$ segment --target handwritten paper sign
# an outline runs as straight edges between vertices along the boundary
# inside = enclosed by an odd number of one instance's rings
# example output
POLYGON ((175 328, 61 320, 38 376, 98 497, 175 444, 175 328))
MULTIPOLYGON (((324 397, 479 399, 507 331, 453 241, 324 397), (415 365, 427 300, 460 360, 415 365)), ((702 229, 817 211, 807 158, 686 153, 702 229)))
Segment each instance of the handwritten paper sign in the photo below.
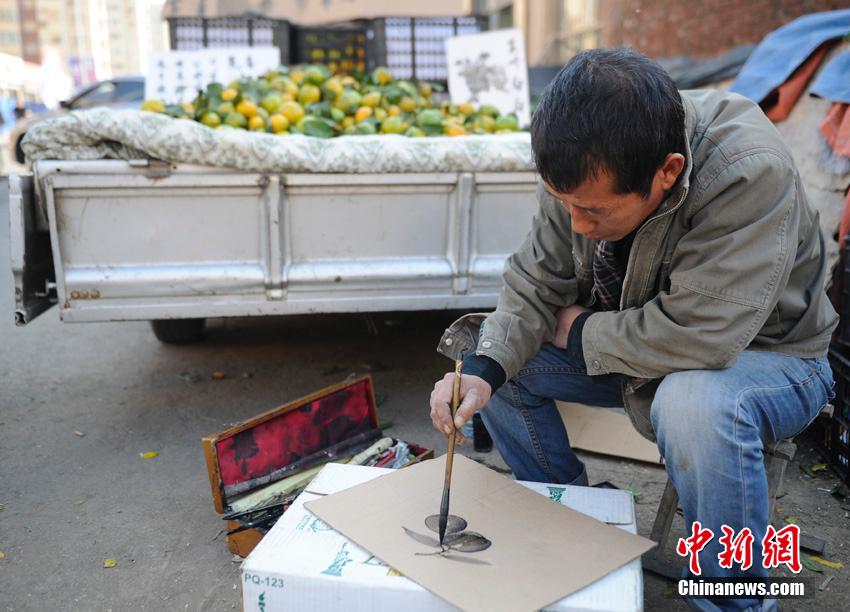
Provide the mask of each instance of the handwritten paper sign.
POLYGON ((446 43, 449 93, 453 104, 468 102, 493 105, 502 113, 516 113, 520 126, 527 126, 530 122, 530 99, 523 33, 516 29, 505 29, 480 34, 447 38, 446 43))
POLYGON ((187 51, 176 51, 152 53, 150 59, 150 70, 145 83, 145 97, 149 99, 160 99, 168 103, 191 101, 196 95, 199 89, 204 89, 210 82, 218 82, 224 85, 243 76, 254 77, 280 65, 280 50, 276 47, 231 47, 227 48, 211 48, 187 51))

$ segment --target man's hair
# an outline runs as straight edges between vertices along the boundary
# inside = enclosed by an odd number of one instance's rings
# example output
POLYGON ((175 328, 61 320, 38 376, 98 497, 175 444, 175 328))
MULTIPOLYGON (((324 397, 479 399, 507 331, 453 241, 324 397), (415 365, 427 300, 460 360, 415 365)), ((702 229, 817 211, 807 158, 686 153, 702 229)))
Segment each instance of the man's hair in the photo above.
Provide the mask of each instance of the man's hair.
POLYGON ((531 123, 532 146, 535 164, 544 181, 560 192, 570 192, 591 177, 596 178, 601 171, 611 173, 617 193, 639 193, 643 198, 649 195, 654 174, 670 153, 684 153, 684 110, 680 95, 672 79, 657 63, 630 49, 596 49, 580 52, 565 65, 544 91, 531 123))

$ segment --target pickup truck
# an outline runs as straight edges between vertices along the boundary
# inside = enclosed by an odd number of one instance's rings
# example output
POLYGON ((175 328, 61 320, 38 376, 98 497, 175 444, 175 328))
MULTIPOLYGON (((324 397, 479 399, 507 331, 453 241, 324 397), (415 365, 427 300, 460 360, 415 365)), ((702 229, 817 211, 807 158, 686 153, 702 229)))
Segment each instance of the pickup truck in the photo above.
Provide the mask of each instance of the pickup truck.
POLYGON ((534 172, 440 172, 367 174, 246 172, 216 167, 133 159, 129 160, 35 161, 31 175, 9 177, 10 228, 17 325, 25 325, 56 303, 62 322, 149 320, 158 339, 178 344, 201 338, 206 318, 376 311, 491 308, 496 305, 504 260, 524 239, 536 209, 534 172))

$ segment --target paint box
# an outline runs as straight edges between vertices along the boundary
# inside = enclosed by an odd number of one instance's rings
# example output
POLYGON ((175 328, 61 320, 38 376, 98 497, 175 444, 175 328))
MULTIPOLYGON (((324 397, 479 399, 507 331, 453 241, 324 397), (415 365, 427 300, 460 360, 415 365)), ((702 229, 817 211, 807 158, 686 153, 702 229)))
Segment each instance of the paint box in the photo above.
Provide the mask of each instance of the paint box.
MULTIPOLYGON (((399 573, 328 526, 305 508, 305 503, 365 482, 388 472, 382 468, 329 464, 319 473, 243 563, 240 569, 244 612, 276 612, 293 610, 367 612, 376 610, 447 611, 456 609, 440 598, 399 573)), ((640 557, 632 561, 579 591, 546 608, 550 611, 633 611, 643 609, 643 587, 640 557)), ((524 486, 553 500, 631 533, 637 533, 633 499, 627 491, 537 483, 519 482, 524 486)), ((486 584, 469 584, 471 590, 486 588, 486 584)))
MULTIPOLYGON (((276 480, 275 474, 293 462, 377 429, 378 421, 372 377, 367 375, 325 388, 206 437, 202 441, 215 510, 220 514, 229 513, 232 501, 263 486, 267 486, 276 480)), ((247 529, 226 537, 230 552, 245 557, 266 534, 262 529, 247 529)), ((414 458, 408 465, 433 457, 433 451, 415 444, 408 443, 414 458)), ((231 531, 241 526, 240 521, 227 521, 227 530, 231 531)), ((291 476, 298 472, 282 474, 278 479, 291 476)))

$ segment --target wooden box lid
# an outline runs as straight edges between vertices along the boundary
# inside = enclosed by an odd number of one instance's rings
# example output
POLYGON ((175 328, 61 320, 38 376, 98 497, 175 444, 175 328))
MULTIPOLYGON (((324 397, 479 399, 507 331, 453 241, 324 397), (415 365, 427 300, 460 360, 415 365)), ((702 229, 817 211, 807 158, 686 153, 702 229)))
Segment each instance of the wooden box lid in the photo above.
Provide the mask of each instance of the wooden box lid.
POLYGON ((226 489, 233 490, 234 486, 264 477, 301 458, 358 435, 366 433, 378 427, 374 390, 371 376, 367 375, 328 387, 203 438, 203 445, 214 505, 217 512, 224 513, 229 505, 226 489))

